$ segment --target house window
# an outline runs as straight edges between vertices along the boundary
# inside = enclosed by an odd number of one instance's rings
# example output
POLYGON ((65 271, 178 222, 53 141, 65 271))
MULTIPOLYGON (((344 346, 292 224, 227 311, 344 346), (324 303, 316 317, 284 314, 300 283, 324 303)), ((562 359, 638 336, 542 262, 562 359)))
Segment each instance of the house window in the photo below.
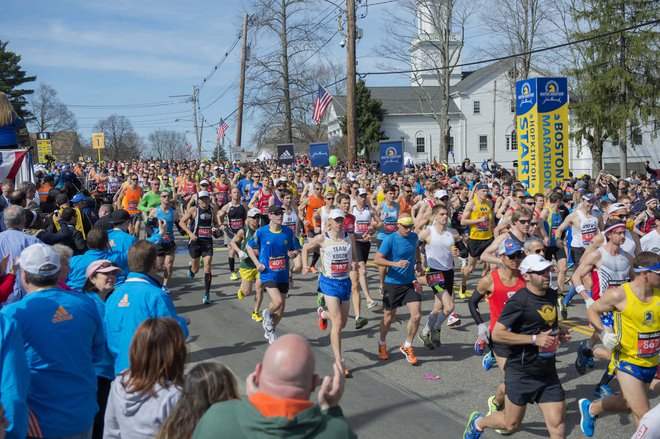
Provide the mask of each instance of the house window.
POLYGON ((448 151, 449 152, 453 152, 454 148, 454 139, 455 138, 451 137, 449 138, 448 151))
POLYGON ((510 111, 511 113, 515 113, 516 111, 516 104, 515 99, 511 99, 510 102, 510 111))
POLYGON ((416 147, 417 153, 424 153, 425 151, 425 139, 422 137, 417 137, 416 140, 416 147))
POLYGON ((480 114, 480 101, 474 101, 473 104, 473 110, 474 114, 480 114))
POLYGON ((488 136, 486 135, 480 135, 479 138, 479 151, 487 151, 488 145, 488 136))
POLYGON ((632 139, 633 145, 642 145, 643 138, 641 129, 637 127, 636 127, 632 129, 632 139))
POLYGON ((517 131, 513 130, 510 135, 506 135, 506 150, 509 151, 516 150, 518 149, 517 142, 517 137, 516 132, 517 131))

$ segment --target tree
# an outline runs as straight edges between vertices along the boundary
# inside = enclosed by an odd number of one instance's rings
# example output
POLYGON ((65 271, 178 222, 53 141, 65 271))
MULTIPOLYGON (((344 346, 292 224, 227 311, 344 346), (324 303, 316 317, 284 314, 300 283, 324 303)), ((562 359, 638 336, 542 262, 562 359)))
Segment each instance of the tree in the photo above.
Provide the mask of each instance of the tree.
POLYGON ((103 132, 105 137, 105 154, 112 160, 126 160, 135 158, 139 158, 144 149, 144 143, 141 137, 135 132, 129 119, 121 115, 113 114, 107 118, 99 121, 95 126, 94 130, 98 132, 103 132))
MULTIPOLYGON (((358 136, 358 147, 367 151, 373 151, 377 149, 380 140, 384 139, 384 133, 381 128, 384 112, 381 107, 382 103, 378 100, 371 98, 371 94, 364 81, 360 79, 356 85, 357 126, 358 136)), ((346 116, 340 117, 340 124, 343 135, 347 135, 347 127, 346 116)))
POLYGON ((578 0, 572 9, 573 21, 577 25, 572 39, 580 39, 603 35, 582 43, 582 62, 572 72, 579 78, 580 98, 573 106, 573 111, 581 127, 594 127, 592 132, 601 133, 594 146, 598 154, 598 147, 602 156, 602 135, 608 135, 618 140, 620 177, 627 177, 627 144, 629 129, 648 123, 651 118, 657 120, 660 115, 657 104, 660 100, 660 80, 658 76, 658 33, 653 26, 644 26, 626 31, 615 32, 622 29, 651 22, 657 19, 657 3, 642 0, 578 0))
POLYGON ((26 76, 26 72, 20 67, 21 56, 6 49, 8 42, 0 40, 0 91, 5 93, 9 98, 13 105, 19 117, 28 122, 32 116, 29 110, 25 108, 27 103, 26 95, 32 94, 34 90, 19 88, 22 84, 35 81, 37 76, 26 76))
POLYGON ((184 146, 187 142, 185 134, 170 130, 159 129, 149 134, 148 139, 151 151, 159 160, 182 160, 187 158, 187 155, 184 146))
POLYGON ((45 83, 40 83, 35 93, 30 96, 29 101, 29 108, 34 117, 31 124, 37 132, 61 132, 76 131, 78 127, 77 121, 75 116, 68 108, 65 104, 60 101, 54 88, 45 83))
POLYGON ((210 159, 214 162, 224 162, 228 161, 228 158, 225 150, 223 144, 222 146, 221 142, 217 142, 213 152, 212 159, 210 159))

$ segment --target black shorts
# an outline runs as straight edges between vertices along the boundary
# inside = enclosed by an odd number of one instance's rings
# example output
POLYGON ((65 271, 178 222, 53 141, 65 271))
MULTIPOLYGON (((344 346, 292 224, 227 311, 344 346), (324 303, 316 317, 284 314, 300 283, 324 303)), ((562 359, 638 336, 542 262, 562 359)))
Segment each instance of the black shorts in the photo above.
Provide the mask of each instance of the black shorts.
POLYGON ((415 291, 413 284, 394 284, 385 282, 383 288, 383 305, 385 309, 390 310, 400 307, 408 303, 417 302, 421 302, 422 298, 421 294, 415 291))
POLYGON ((360 262, 367 262, 369 258, 371 243, 370 241, 363 241, 355 240, 356 247, 357 261, 360 262))
POLYGON ((550 246, 552 247, 546 247, 544 256, 546 260, 551 261, 553 257, 554 257, 556 261, 558 261, 567 257, 565 251, 562 247, 554 246, 550 246))
POLYGON ((307 228, 306 233, 307 238, 311 239, 312 238, 316 235, 313 229, 308 229, 307 228))
POLYGON ((584 255, 585 249, 581 247, 571 247, 570 250, 573 264, 577 267, 581 261, 581 257, 584 255))
POLYGON ((547 376, 542 378, 534 377, 526 373, 508 367, 505 371, 505 376, 506 394, 513 404, 520 406, 535 403, 562 402, 566 399, 564 390, 556 373, 547 376))
POLYGON ((263 287, 266 288, 277 288, 282 295, 286 295, 288 293, 289 289, 289 283, 277 283, 273 281, 268 281, 263 283, 263 287))
POLYGON ((486 240, 480 240, 468 239, 467 246, 468 251, 469 255, 474 258, 478 259, 489 246, 493 242, 493 238, 486 240))
POLYGON ((157 252, 158 256, 163 256, 167 255, 174 254, 176 250, 176 244, 174 241, 170 241, 172 242, 162 243, 162 242, 156 246, 157 248, 157 252))
POLYGON ((491 340, 490 344, 489 346, 492 352, 499 358, 507 359, 511 352, 509 344, 507 345, 495 342, 491 340))
POLYGON ((210 239, 199 239, 196 241, 191 241, 188 246, 189 254, 191 258, 196 259, 207 256, 213 256, 213 241, 210 239))
POLYGON ((427 282, 434 292, 435 293, 443 292, 441 291, 445 290, 450 294, 448 295, 453 295, 454 277, 454 270, 439 270, 429 269, 426 273, 427 282), (444 282, 441 282, 434 287, 430 286, 434 279, 434 275, 440 273, 441 273, 444 278, 444 282), (442 290, 439 290, 440 287, 442 290))
POLYGON ((134 225, 139 222, 142 222, 143 218, 143 216, 142 212, 140 212, 130 216, 130 222, 133 226, 134 225))

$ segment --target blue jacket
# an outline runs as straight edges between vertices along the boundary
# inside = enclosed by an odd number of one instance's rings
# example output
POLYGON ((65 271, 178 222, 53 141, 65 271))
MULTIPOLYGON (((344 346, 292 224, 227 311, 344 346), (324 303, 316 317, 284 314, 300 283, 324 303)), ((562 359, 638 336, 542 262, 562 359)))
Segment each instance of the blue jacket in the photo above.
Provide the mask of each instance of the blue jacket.
POLYGON ((101 259, 107 259, 122 269, 123 273, 118 274, 117 279, 117 285, 122 284, 128 271, 128 267, 126 255, 109 251, 93 250, 87 250, 84 254, 72 257, 69 261, 70 269, 66 282, 69 287, 77 291, 82 291, 84 285, 86 281, 86 269, 92 262, 101 259))
POLYGON ((22 334, 15 321, 0 313, 0 365, 1 371, 0 380, 0 399, 5 411, 5 418, 10 422, 5 434, 7 439, 22 439, 27 435, 28 423, 28 416, 27 397, 29 386, 29 373, 22 334))
POLYGON ((119 229, 112 229, 108 231, 108 235, 110 246, 111 251, 119 253, 127 253, 130 247, 136 242, 137 242, 137 238, 119 229))
POLYGON ((140 324, 148 318, 171 317, 177 320, 181 326, 185 337, 189 335, 186 321, 178 315, 170 298, 161 288, 159 284, 149 276, 142 273, 130 272, 124 284, 117 288, 108 298, 106 302, 104 321, 108 342, 109 349, 115 361, 114 371, 117 375, 129 367, 129 348, 135 331, 140 324))
POLYGON ((105 343, 102 320, 92 300, 85 295, 55 287, 30 293, 20 301, 4 307, 1 313, 15 320, 23 335, 25 349, 30 375, 30 383, 27 401, 30 412, 28 436, 55 438, 76 435, 91 428, 98 409, 97 400, 97 380, 93 365, 103 355, 105 343))
MULTIPOLYGON (((100 360, 95 362, 94 365, 96 376, 114 380, 115 376, 114 371, 114 359, 108 348, 107 343, 104 347, 104 352, 100 360)), ((97 293, 92 292, 86 293, 92 300, 96 306, 102 320, 105 315, 105 303, 97 293)))

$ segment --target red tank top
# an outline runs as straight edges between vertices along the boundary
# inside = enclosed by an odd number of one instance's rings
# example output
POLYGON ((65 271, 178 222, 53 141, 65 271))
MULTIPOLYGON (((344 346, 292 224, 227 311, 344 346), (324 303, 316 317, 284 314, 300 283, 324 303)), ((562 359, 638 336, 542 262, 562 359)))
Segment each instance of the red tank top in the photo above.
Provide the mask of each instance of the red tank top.
POLYGON ((264 191, 260 191, 260 194, 258 199, 256 203, 257 208, 260 210, 261 214, 266 214, 268 213, 269 201, 273 194, 271 193, 267 195, 262 192, 264 191))
POLYGON ((501 280, 498 269, 492 271, 493 285, 493 293, 487 297, 490 310, 490 319, 489 328, 492 333, 494 327, 507 301, 519 290, 525 286, 525 282, 520 274, 516 284, 512 287, 504 285, 501 280))
POLYGON ((196 191, 196 184, 193 182, 184 182, 182 186, 182 192, 186 195, 191 195, 195 193, 196 191))

